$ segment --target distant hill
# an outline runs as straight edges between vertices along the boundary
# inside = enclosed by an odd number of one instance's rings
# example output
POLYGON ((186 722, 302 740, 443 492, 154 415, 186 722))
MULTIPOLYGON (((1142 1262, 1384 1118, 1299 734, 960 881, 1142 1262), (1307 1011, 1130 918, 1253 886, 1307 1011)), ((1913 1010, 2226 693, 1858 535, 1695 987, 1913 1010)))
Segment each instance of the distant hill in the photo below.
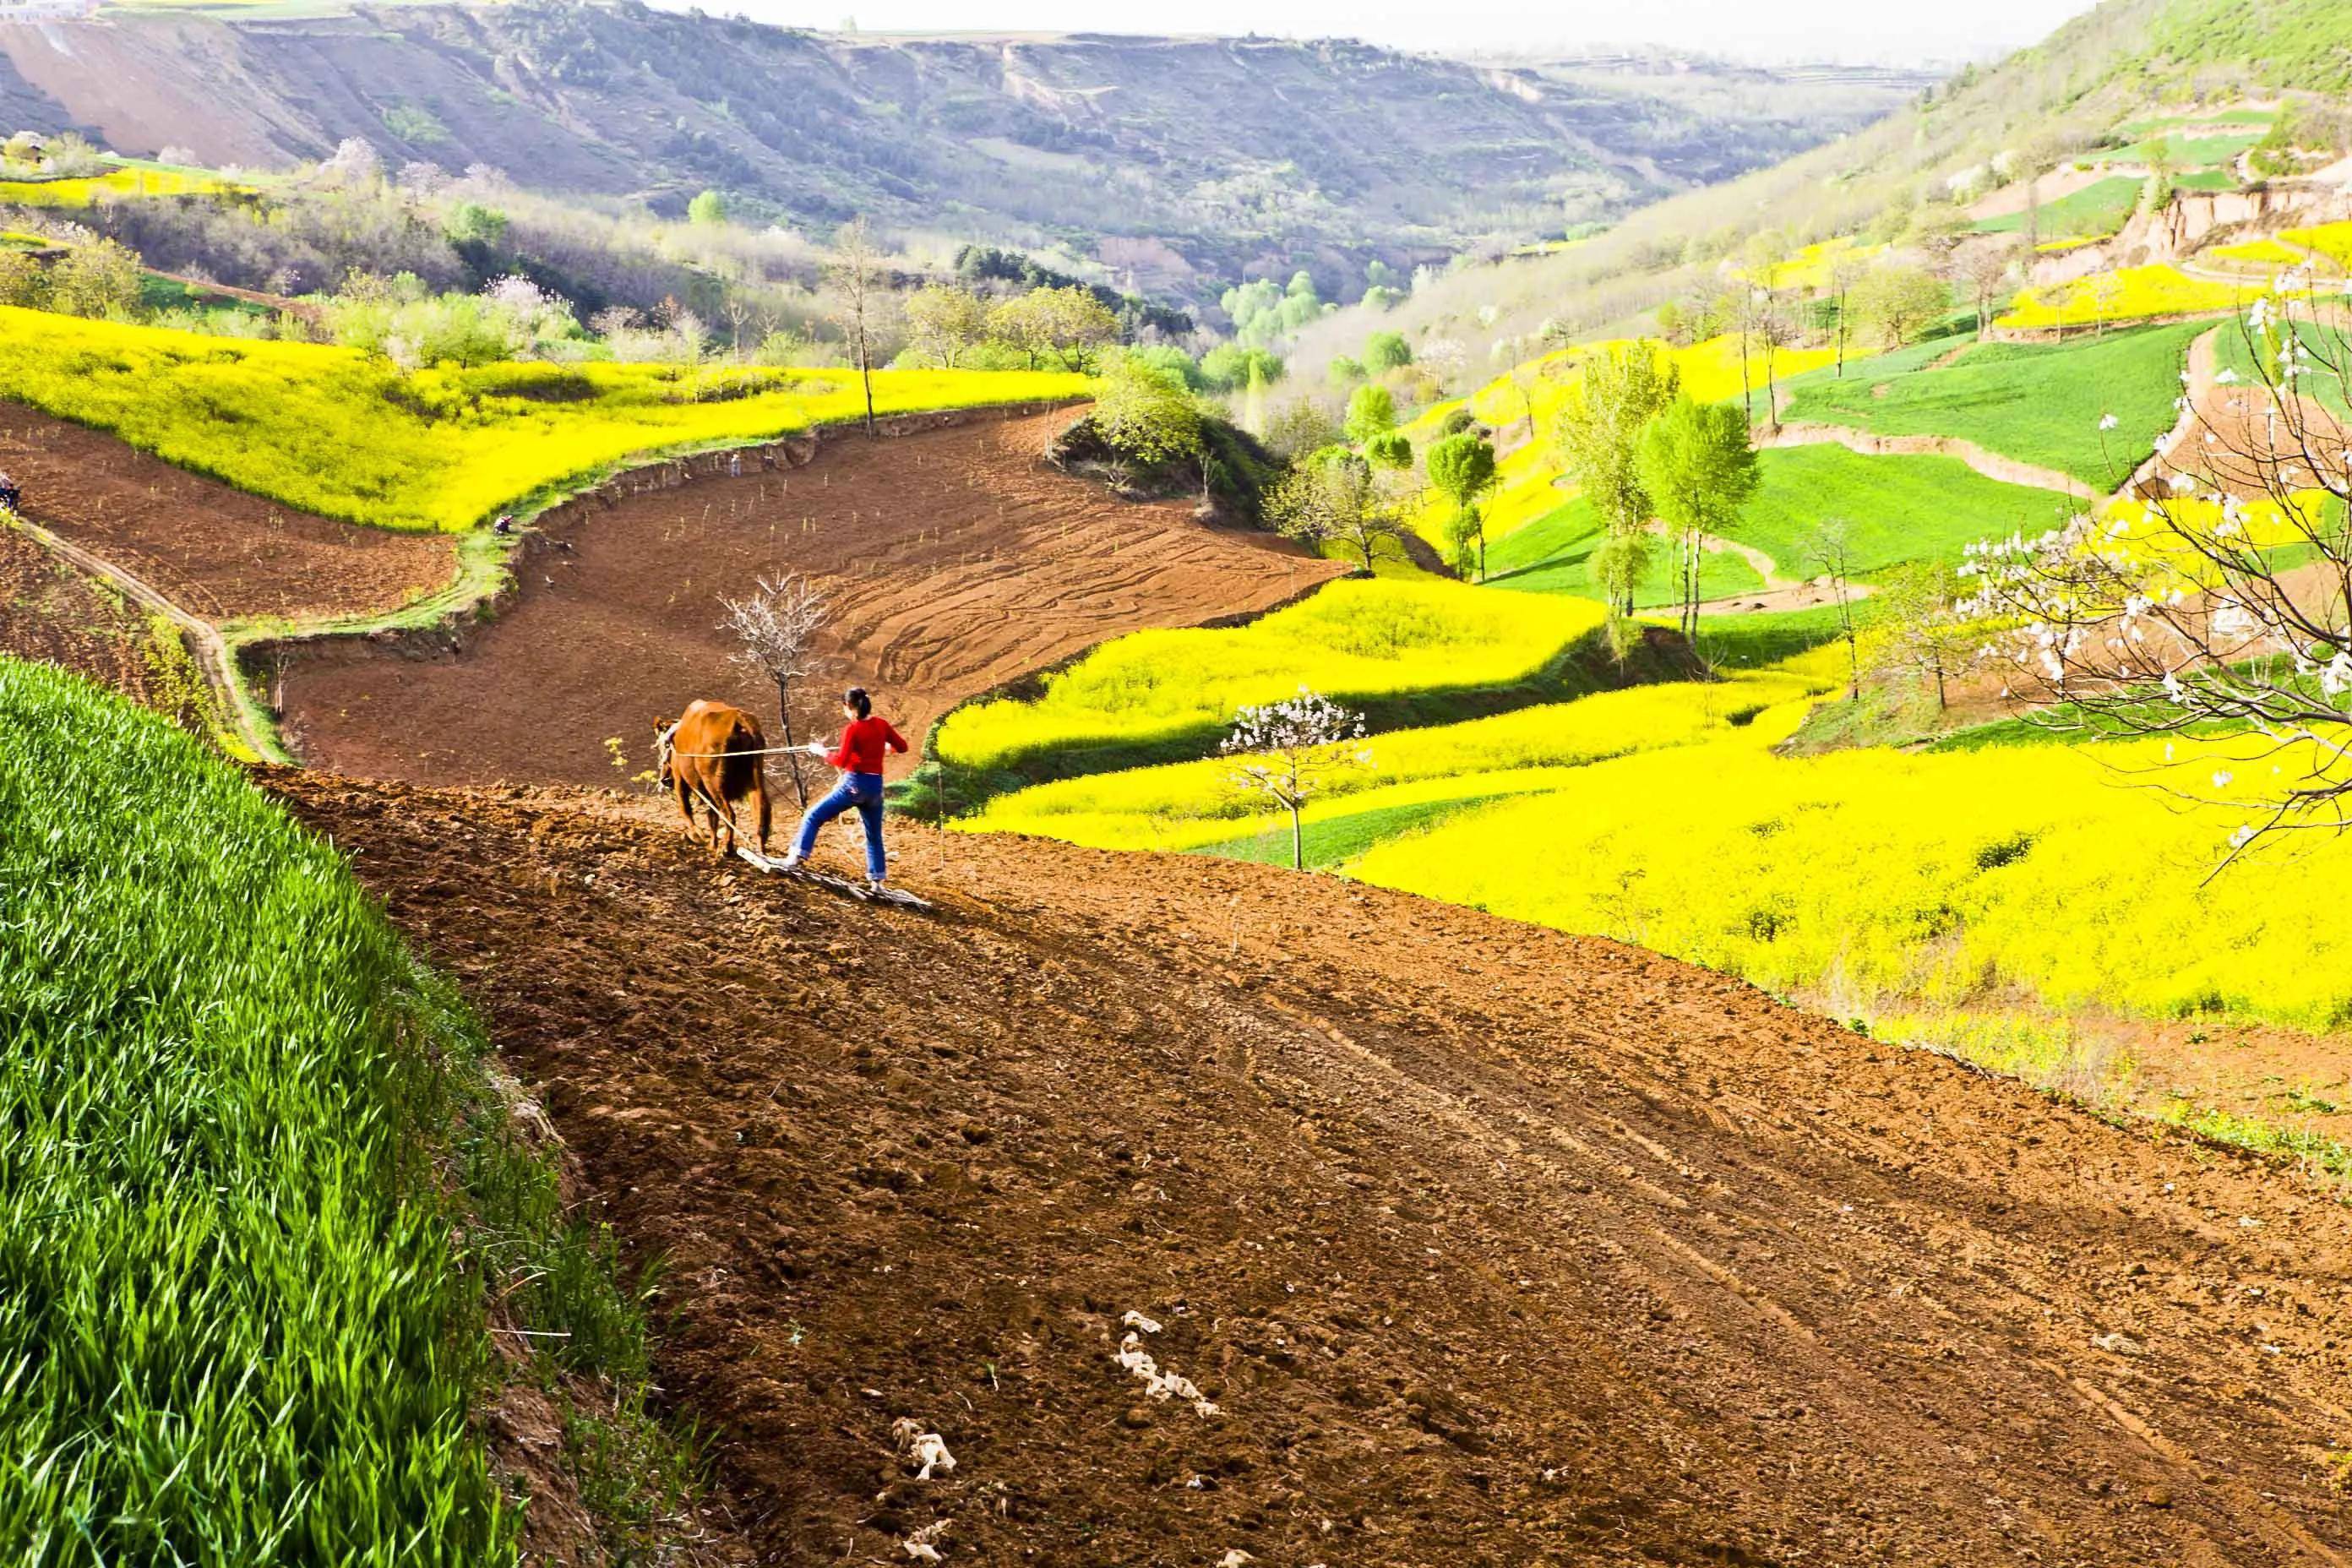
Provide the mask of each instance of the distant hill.
POLYGON ((903 228, 1058 250, 1153 292, 1203 299, 1246 271, 1310 268, 1328 294, 1356 291, 1371 259, 1410 267, 1483 240, 1535 237, 1777 161, 1881 114, 1913 89, 1905 80, 1848 81, 1826 95, 1817 79, 1727 67, 1660 74, 1603 63, 1497 65, 1425 58, 1352 43, 1100 36, 902 37, 827 35, 619 5, 530 3, 493 6, 394 6, 314 16, 111 12, 99 24, 0 29, 0 124, 47 129, 77 124, 129 153, 179 145, 208 163, 265 165, 326 155, 345 137, 367 140, 389 163, 489 164, 532 186, 606 196, 639 195, 671 212, 706 185, 729 192, 738 212, 823 226, 861 212, 903 228), (1720 70, 1723 91, 1692 92, 1720 70))
POLYGON ((1370 329, 1468 341, 1474 350, 1558 328, 1563 336, 1601 336, 1636 327, 1655 305, 1713 280, 1719 262, 1767 228, 1795 243, 1872 231, 1888 240, 1941 215, 1964 228, 1952 193, 2018 158, 2047 165, 2108 156, 2125 125, 2194 120, 2200 106, 2343 92, 2352 86, 2352 6, 2342 0, 2108 0, 1990 68, 1969 68, 1861 131, 1720 184, 1681 194, 1639 211, 1577 247, 1451 271, 1391 310, 1348 310, 1309 329, 1296 356, 1309 374, 1333 354, 1354 353, 1370 329))

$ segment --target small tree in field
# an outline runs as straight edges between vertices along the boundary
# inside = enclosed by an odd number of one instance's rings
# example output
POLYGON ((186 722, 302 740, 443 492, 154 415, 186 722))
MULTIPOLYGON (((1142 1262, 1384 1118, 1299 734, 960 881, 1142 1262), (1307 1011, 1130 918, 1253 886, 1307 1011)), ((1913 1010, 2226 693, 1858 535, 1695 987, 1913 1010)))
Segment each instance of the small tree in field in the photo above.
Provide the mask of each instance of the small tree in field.
POLYGON ((1646 563, 1646 546, 1641 543, 1653 504, 1642 483, 1636 461, 1641 432, 1652 418, 1673 402, 1679 390, 1679 373, 1650 340, 1643 341, 1612 349, 1587 363, 1581 380, 1563 402, 1556 437, 1563 468, 1580 486, 1608 528, 1611 544, 1623 543, 1609 556, 1632 571, 1601 579, 1599 552, 1593 560, 1596 578, 1608 582, 1611 606, 1621 615, 1631 615, 1633 585, 1646 563))
POLYGON ((1363 717, 1302 687, 1294 699, 1239 710, 1221 752, 1239 760, 1232 775, 1234 783, 1265 796, 1289 813, 1293 833, 1293 869, 1304 870, 1302 815, 1303 805, 1341 772, 1371 766, 1371 752, 1360 743, 1367 733, 1363 717))
POLYGON ((862 216, 842 227, 835 237, 833 259, 826 271, 835 298, 834 317, 844 334, 863 384, 866 429, 872 435, 876 423, 872 373, 877 338, 881 335, 890 299, 883 256, 862 216))
POLYGON ((1483 437, 1466 430, 1444 437, 1431 447, 1424 462, 1431 485, 1452 502, 1455 512, 1447 534, 1454 548, 1456 569, 1466 569, 1475 555, 1479 578, 1484 580, 1486 547, 1478 498, 1494 486, 1496 477, 1495 449, 1483 437))
POLYGON ((1879 598, 1877 624, 1885 632, 1882 668, 1917 678, 1934 689, 1939 712, 1948 706, 1948 683, 1969 674, 1977 665, 1983 642, 1981 630, 1952 614, 1952 605, 1961 596, 1958 573, 1948 561, 1906 563, 1888 575, 1879 598))
POLYGON ((1402 554, 1401 508, 1395 496, 1384 487, 1368 460, 1338 447, 1314 453, 1290 471, 1265 498, 1265 514, 1277 531, 1320 552, 1326 542, 1339 542, 1360 559, 1364 572, 1370 573, 1379 556, 1402 554))
POLYGON ((1709 536, 1724 537, 1738 521, 1742 509, 1761 486, 1761 474, 1745 416, 1727 404, 1700 404, 1681 394, 1643 427, 1636 451, 1636 468, 1645 491, 1673 535, 1682 605, 1681 627, 1686 638, 1696 639, 1703 554, 1709 536))
POLYGON ((1851 580, 1852 525, 1843 518, 1829 517, 1821 520, 1809 530, 1803 541, 1804 554, 1832 590, 1838 616, 1841 638, 1845 644, 1849 658, 1849 700, 1858 700, 1861 668, 1858 630, 1853 611, 1851 580))
POLYGON ((724 616, 720 629, 731 634, 740 646, 732 658, 739 666, 768 677, 776 687, 786 756, 800 805, 807 805, 807 793, 795 744, 793 723, 793 683, 814 675, 820 668, 814 643, 828 616, 825 597, 811 580, 798 574, 788 574, 777 579, 761 578, 754 594, 742 601, 720 599, 724 616))
POLYGON ((1349 440, 1362 445, 1396 428, 1397 418, 1393 397, 1386 386, 1371 384, 1358 387, 1349 398, 1345 421, 1345 429, 1349 440))
POLYGON ((1896 265, 1876 268, 1865 275, 1852 291, 1852 306, 1857 317, 1875 332, 1884 346, 1890 349, 1906 346, 1949 306, 1949 290, 1944 282, 1920 267, 1896 265))
POLYGON ((1198 404, 1177 375, 1136 360, 1119 363, 1104 380, 1092 416, 1097 429, 1110 447, 1148 466, 1156 467, 1182 460, 1196 465, 1201 474, 1202 505, 1209 503, 1212 457, 1198 404))

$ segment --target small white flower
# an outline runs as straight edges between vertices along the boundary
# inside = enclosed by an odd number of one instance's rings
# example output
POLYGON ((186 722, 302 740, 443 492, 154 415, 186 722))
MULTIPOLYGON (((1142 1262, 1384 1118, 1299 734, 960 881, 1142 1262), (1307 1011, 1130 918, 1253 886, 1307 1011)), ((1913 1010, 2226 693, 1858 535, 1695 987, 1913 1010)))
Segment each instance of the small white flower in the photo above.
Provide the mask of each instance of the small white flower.
POLYGON ((2233 781, 2234 775, 2227 770, 2217 770, 2211 776, 2212 786, 2217 790, 2225 790, 2233 781))
POLYGON ((2223 368, 2215 378, 2218 384, 2229 385, 2237 384, 2239 378, 2234 369, 2223 368))
POLYGON ((2099 422, 2098 427, 2102 432, 2116 428, 2119 423, 2117 416, 2110 413, 2102 416, 2099 422))

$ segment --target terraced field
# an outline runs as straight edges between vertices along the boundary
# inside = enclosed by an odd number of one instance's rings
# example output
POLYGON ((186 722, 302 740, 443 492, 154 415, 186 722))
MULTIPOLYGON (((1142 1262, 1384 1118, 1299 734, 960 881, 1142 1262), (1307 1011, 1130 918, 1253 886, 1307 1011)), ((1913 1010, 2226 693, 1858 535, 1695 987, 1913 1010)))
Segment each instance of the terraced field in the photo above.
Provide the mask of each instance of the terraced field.
MULTIPOLYGON (((1853 571, 1864 575, 1909 560, 1957 560, 1965 544, 2023 527, 2035 532, 2069 506, 2065 495, 1987 479, 1952 457, 1864 456, 1836 444, 1769 448, 1759 455, 1763 487, 1743 512, 1735 540, 1767 555, 1781 578, 1810 578, 1821 569, 1808 555, 1808 534, 1822 520, 1837 519, 1849 523, 1853 571)), ((1521 529, 1490 550, 1490 583, 1517 591, 1596 596, 1586 563, 1605 534, 1590 505, 1578 499, 1521 529)), ((1702 566, 1702 595, 1710 601, 1762 589, 1765 581, 1743 556, 1727 551, 1706 556, 1702 566)), ((1662 553, 1635 595, 1639 606, 1675 603, 1671 569, 1662 553)))
POLYGON ((2060 472, 2102 494, 2111 490, 2144 459, 2175 422, 2172 406, 2189 343, 2206 327, 2190 323, 2115 332, 2061 344, 1990 342, 1968 346, 1951 359, 1923 347, 1866 365, 1841 379, 1812 374, 1791 382, 1786 417, 1792 422, 1815 422, 1892 436, 1950 437, 1969 442, 2000 456, 2060 472), (2100 429, 2108 415, 2118 422, 2112 432, 2100 429))

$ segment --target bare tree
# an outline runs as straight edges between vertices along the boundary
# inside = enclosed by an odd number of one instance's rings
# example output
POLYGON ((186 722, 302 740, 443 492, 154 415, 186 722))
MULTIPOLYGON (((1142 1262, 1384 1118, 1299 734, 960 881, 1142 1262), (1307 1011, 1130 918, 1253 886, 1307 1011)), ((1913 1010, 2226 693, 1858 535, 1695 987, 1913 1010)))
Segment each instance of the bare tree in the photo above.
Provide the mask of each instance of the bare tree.
POLYGON ((825 596, 809 578, 796 573, 775 578, 760 578, 755 594, 742 600, 720 599, 724 616, 719 629, 733 636, 740 646, 732 658, 739 666, 767 677, 776 687, 785 753, 799 802, 805 808, 808 797, 793 727, 793 683, 817 674, 823 665, 815 651, 815 639, 829 617, 825 596))
POLYGON ((2183 398, 2190 429, 2165 459, 2173 471, 2143 484, 2137 505, 2098 519, 2085 514, 2032 539, 2018 535, 1972 547, 1963 566, 1976 590, 1959 613, 1994 619, 2004 628, 1991 645, 2013 698, 2033 706, 2035 721, 2090 737, 2179 736, 2129 764, 2175 797, 2243 810, 2221 866, 2273 831, 2352 827, 2352 458, 2343 424, 2318 403, 2321 388, 2341 400, 2352 360, 2342 307, 2293 300, 2309 279, 2290 274, 2248 311, 2242 338, 2257 380, 2200 404, 2183 398))
POLYGON ((872 367, 875 342, 881 333, 882 319, 888 297, 887 268, 866 221, 861 215, 837 231, 826 273, 836 300, 832 317, 843 331, 863 384, 867 431, 873 434, 876 425, 872 367))
POLYGON ((1977 320, 1978 335, 1980 341, 1990 336, 1992 306, 2013 275, 2017 258, 2011 246, 1996 237, 1963 243, 1953 251, 1949 266, 1954 280, 1969 290, 1977 320))
POLYGON ((1858 700, 1861 668, 1858 636, 1850 576, 1852 551, 1852 525, 1843 518, 1827 517, 1815 523, 1808 531, 1802 543, 1805 556, 1832 591, 1838 616, 1841 634, 1849 656, 1849 700, 1858 700))
POLYGON ((1232 775, 1234 783, 1265 795, 1289 813, 1293 833, 1294 869, 1304 870, 1302 807, 1339 772, 1371 766, 1370 750, 1359 744, 1367 731, 1363 717, 1301 686, 1296 697, 1285 701, 1240 709, 1222 748, 1224 754, 1242 758, 1232 775))
POLYGON ((1843 378, 1848 337, 1847 300, 1853 286, 1866 275, 1867 268, 1861 259, 1847 253, 1833 262, 1830 269, 1830 287, 1835 300, 1836 345, 1836 376, 1843 378))

